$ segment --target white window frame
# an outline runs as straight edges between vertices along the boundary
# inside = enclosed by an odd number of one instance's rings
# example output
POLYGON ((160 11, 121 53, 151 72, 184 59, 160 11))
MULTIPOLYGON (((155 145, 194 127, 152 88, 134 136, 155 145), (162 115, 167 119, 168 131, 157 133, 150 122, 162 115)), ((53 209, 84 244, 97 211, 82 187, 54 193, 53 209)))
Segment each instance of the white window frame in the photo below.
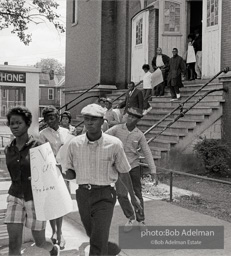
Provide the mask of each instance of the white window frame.
POLYGON ((135 42, 136 46, 144 44, 143 43, 143 34, 144 24, 144 20, 142 16, 136 23, 136 38, 135 42))
POLYGON ((74 26, 78 24, 78 0, 72 0, 72 26, 74 26))
POLYGON ((48 96, 48 100, 54 100, 54 88, 48 88, 48 96), (51 94, 52 98, 49 97, 50 96, 50 92, 53 92, 51 94))

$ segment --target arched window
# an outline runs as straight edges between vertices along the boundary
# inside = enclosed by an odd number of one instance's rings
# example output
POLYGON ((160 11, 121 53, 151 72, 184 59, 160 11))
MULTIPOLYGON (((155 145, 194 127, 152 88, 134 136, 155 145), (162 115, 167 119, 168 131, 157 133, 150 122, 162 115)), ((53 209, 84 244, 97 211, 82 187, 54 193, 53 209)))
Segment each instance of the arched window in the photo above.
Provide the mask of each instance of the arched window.
POLYGON ((76 25, 78 22, 78 0, 72 0, 72 25, 76 25))
POLYGON ((143 36, 143 18, 140 18, 136 23, 136 45, 142 44, 143 36))

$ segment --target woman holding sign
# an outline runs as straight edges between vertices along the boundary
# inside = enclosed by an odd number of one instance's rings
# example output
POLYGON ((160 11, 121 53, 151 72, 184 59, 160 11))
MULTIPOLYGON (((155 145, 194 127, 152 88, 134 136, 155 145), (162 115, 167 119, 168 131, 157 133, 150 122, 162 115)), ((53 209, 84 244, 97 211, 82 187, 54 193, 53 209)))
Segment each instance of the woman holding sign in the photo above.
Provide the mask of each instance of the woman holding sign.
POLYGON ((8 192, 9 194, 7 200, 7 208, 5 220, 9 236, 9 255, 21 255, 21 253, 23 228, 24 222, 26 227, 31 229, 33 237, 37 246, 50 252, 50 255, 60 255, 60 249, 58 245, 54 245, 51 241, 46 240, 45 235, 45 230, 46 222, 37 220, 36 217, 31 185, 31 178, 30 157, 29 150, 42 144, 27 133, 32 121, 32 113, 26 108, 21 106, 10 109, 7 115, 7 123, 11 130, 11 131, 15 138, 5 149, 6 160, 6 164, 11 177, 12 183, 8 192))
MULTIPOLYGON (((60 119, 58 110, 53 106, 49 106, 45 108, 44 108, 42 113, 44 118, 44 120, 48 126, 40 132, 40 141, 44 143, 49 142, 51 146, 53 152, 56 158, 61 147, 63 146, 66 139, 69 133, 69 130, 60 126, 59 123, 60 119)), ((60 247, 61 250, 65 248, 66 241, 65 240, 62 234, 62 227, 63 217, 59 217, 59 218, 51 220, 50 221, 51 226, 52 230, 52 235, 51 240, 52 238, 53 243, 57 243, 60 247)))

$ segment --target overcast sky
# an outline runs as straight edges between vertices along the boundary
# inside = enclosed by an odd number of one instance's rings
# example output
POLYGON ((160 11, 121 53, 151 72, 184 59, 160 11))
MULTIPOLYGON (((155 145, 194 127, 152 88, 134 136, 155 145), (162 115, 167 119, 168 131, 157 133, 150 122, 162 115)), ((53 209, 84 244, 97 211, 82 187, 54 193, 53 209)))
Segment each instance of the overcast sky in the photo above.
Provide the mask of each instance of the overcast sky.
MULTIPOLYGON (((11 34, 10 29, 0 30, 0 43, 1 47, 0 64, 2 64, 8 60, 9 65, 21 65, 25 66, 30 65, 34 65, 38 61, 39 61, 43 58, 54 58, 61 62, 61 63, 65 64, 65 33, 60 33, 55 29, 53 25, 48 23, 44 24, 34 25, 30 25, 29 29, 29 33, 32 33, 32 42, 27 46, 24 45, 15 34, 11 34)), ((57 1, 60 5, 57 11, 58 14, 61 14, 60 20, 65 24, 66 10, 66 0, 59 0, 57 1)))

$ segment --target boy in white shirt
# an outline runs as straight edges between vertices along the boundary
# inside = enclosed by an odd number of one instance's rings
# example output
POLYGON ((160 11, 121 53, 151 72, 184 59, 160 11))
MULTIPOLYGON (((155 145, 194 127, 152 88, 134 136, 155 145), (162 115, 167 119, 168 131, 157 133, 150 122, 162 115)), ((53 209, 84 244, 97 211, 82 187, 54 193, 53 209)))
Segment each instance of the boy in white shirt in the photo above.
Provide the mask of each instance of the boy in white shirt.
POLYGON ((145 73, 143 77, 143 81, 144 97, 144 110, 143 114, 146 115, 152 108, 149 103, 148 101, 150 98, 152 94, 151 76, 153 74, 150 71, 150 66, 148 64, 144 64, 142 67, 145 73))

